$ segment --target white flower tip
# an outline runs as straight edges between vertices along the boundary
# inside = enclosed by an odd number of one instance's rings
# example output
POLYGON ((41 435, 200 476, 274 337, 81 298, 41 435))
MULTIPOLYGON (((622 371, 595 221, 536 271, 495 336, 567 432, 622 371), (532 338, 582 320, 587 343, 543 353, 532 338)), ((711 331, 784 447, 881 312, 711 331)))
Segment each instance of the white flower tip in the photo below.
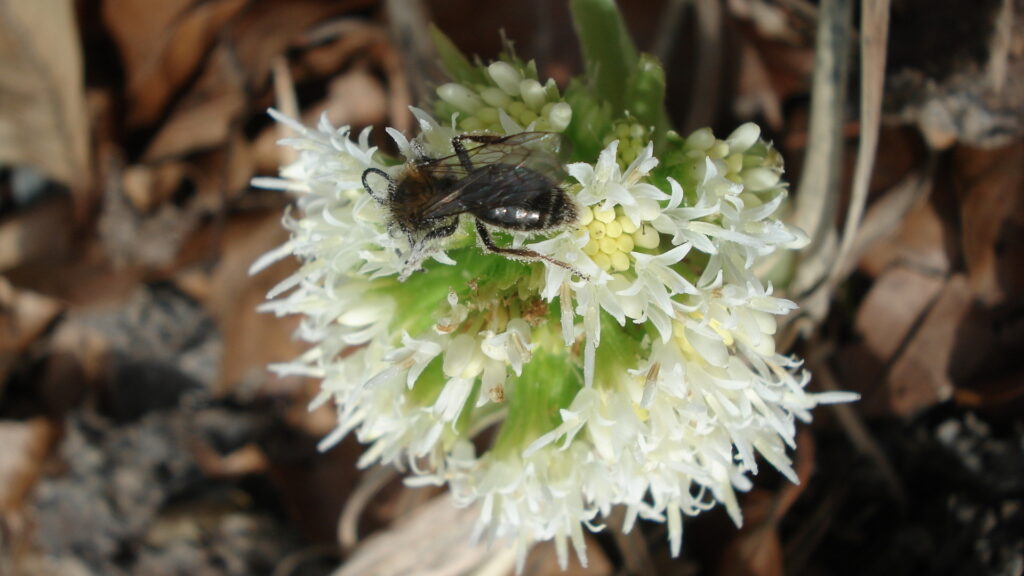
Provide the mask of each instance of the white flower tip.
POLYGON ((546 102, 546 93, 544 88, 538 81, 531 78, 525 78, 519 84, 519 89, 520 95, 524 103, 531 109, 535 111, 540 111, 546 102))
POLYGON ((266 109, 269 116, 277 122, 285 125, 294 130, 300 134, 306 134, 309 132, 308 128, 296 120, 284 114, 278 110, 272 107, 266 109))
POLYGON ((742 176, 744 185, 748 190, 756 192, 766 190, 775 187, 781 181, 781 172, 778 170, 764 167, 748 168, 742 172, 742 176))
POLYGON ((760 136, 761 130, 759 126, 752 122, 747 122, 734 130, 725 141, 729 146, 729 153, 743 153, 756 143, 760 136))
POLYGON ((510 97, 505 92, 498 88, 492 87, 487 87, 480 91, 480 97, 487 105, 497 109, 503 109, 511 103, 510 97))
POLYGON ((550 126, 553 131, 560 132, 564 131, 569 125, 572 119, 573 113, 571 106, 567 103, 563 102, 559 102, 552 106, 548 114, 548 121, 550 126))
POLYGON ((522 75, 511 65, 506 62, 500 61, 496 61, 488 66, 488 74, 498 87, 503 91, 510 96, 520 96, 520 83, 523 79, 522 75))
POLYGON ((473 114, 483 107, 483 103, 477 94, 471 90, 460 84, 454 83, 447 83, 437 88, 437 93, 440 98, 465 114, 473 114))
POLYGON ((687 137, 685 147, 692 150, 708 150, 715 142, 715 137, 711 129, 707 127, 696 130, 687 137))
POLYGON ((809 236, 801 229, 795 226, 789 225, 787 227, 789 231, 793 236, 793 239, 786 243, 784 246, 786 248, 799 250, 807 246, 810 242, 809 236))

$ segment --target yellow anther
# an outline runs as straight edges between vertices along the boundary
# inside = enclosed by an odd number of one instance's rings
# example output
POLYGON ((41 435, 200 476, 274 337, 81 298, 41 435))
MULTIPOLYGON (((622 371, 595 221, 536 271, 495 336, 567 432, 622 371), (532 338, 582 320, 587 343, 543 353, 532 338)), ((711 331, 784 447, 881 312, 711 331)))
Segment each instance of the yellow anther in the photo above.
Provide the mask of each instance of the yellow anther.
POLYGON ((623 231, 621 224, 616 220, 614 220, 605 224, 607 237, 613 238, 617 238, 621 236, 623 231))
POLYGON ((517 117, 524 113, 527 109, 526 105, 522 102, 518 100, 515 100, 509 103, 505 109, 509 116, 513 117, 517 117))
POLYGON ((606 229, 604 223, 598 221, 594 221, 589 224, 588 228, 590 232, 590 237, 595 240, 599 240, 605 237, 606 233, 606 229))
POLYGON ((627 270, 630 266, 630 258, 624 252, 615 252, 610 258, 612 267, 617 271, 622 271, 627 270))
POLYGON ((582 226, 587 226, 594 220, 593 212, 590 207, 584 207, 580 210, 579 217, 579 224, 582 226))
POLYGON ((634 249, 635 245, 633 236, 629 235, 622 235, 615 239, 617 246, 618 250, 624 253, 630 252, 634 249))
POLYGON ((702 152, 709 149, 715 142, 715 138, 710 128, 702 128, 695 131, 687 137, 686 144, 686 149, 697 150, 702 152))
POLYGON ((734 342, 734 339, 730 331, 726 330, 717 320, 711 320, 708 324, 722 339, 723 343, 727 346, 731 346, 734 342))
POLYGON ((600 252, 600 246, 598 241, 591 239, 583 248, 583 250, 587 255, 592 257, 600 252))
POLYGON ((632 234, 637 231, 638 227, 633 222, 631 219, 624 215, 620 215, 616 220, 620 225, 623 233, 628 234, 632 234))
POLYGON ((487 124, 494 124, 499 122, 499 115, 497 109, 490 107, 483 107, 476 112, 476 117, 479 118, 482 123, 487 124))
POLYGON ((656 230, 652 227, 648 225, 643 225, 633 236, 636 245, 642 248, 649 249, 657 248, 660 242, 660 238, 656 230))
POLYGON ((608 270, 611 266, 611 261, 610 257, 606 254, 600 252, 592 257, 593 261, 600 267, 605 270, 608 270))
POLYGON ((618 248, 616 240, 612 238, 606 236, 599 241, 600 251, 610 255, 618 252, 618 248))
POLYGON ((708 156, 713 159, 719 159, 723 158, 728 154, 729 148, 725 142, 721 141, 716 141, 714 145, 706 152, 708 156))
POLYGON ((594 217, 599 221, 604 223, 608 223, 615 220, 616 216, 614 209, 594 209, 594 217))
POLYGON ((726 167, 728 172, 733 173, 737 173, 741 171, 743 167, 743 154, 736 154, 734 153, 727 157, 725 160, 726 167))
POLYGON ((501 89, 493 87, 486 87, 480 91, 480 96, 484 102, 490 106, 497 108, 504 108, 511 102, 510 98, 501 89))

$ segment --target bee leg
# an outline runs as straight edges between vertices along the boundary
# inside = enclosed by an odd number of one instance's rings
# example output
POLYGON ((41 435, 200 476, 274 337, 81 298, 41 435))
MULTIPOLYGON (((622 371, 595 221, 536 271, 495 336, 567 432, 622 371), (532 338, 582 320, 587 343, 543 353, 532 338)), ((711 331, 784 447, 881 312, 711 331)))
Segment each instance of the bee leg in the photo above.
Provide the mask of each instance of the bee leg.
POLYGON ((393 197, 396 184, 393 178, 388 174, 382 170, 370 167, 366 169, 362 175, 362 184, 367 193, 377 202, 382 205, 385 203, 386 199, 377 195, 369 184, 367 180, 368 175, 375 174, 384 178, 388 183, 388 192, 387 199, 393 197))
POLYGON ((428 232, 424 238, 424 242, 426 242, 448 237, 453 235, 456 231, 458 226, 458 219, 454 218, 449 223, 433 229, 428 232))
POLYGON ((585 279, 589 278, 568 264, 528 249, 505 248, 497 246, 494 242, 489 232, 481 221, 476 220, 476 229, 478 234, 486 249, 491 252, 510 256, 514 258, 525 260, 543 260, 568 270, 585 279))
POLYGON ((501 142, 508 139, 508 136, 501 136, 486 134, 461 134, 452 138, 452 146, 463 168, 468 172, 473 172, 473 167, 464 145, 462 141, 467 141, 485 144, 501 142))

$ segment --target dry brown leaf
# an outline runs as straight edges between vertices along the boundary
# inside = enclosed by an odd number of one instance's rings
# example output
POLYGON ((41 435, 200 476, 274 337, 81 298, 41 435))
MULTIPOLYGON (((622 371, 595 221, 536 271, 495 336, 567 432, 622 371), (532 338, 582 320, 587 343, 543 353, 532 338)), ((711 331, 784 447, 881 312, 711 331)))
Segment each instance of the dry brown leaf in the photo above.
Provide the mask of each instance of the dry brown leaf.
POLYGON ((49 298, 32 292, 17 289, 0 275, 0 391, 6 380, 10 369, 20 356, 43 332, 53 321, 63 308, 59 303, 49 298))
POLYGON ((914 205, 907 214, 895 235, 888 239, 875 243, 866 250, 859 263, 861 270, 869 276, 876 277, 882 274, 889 267, 897 264, 904 265, 934 274, 944 274, 950 270, 950 260, 946 248, 947 227, 932 201, 921 201, 914 205))
MULTIPOLYGON (((854 267, 859 266, 866 271, 870 268, 864 260, 877 262, 883 258, 878 257, 894 244, 893 239, 907 224, 908 218, 912 212, 928 195, 932 188, 932 170, 925 169, 908 175, 900 182, 891 188, 882 198, 871 205, 859 230, 845 265, 848 269, 841 270, 842 276, 848 276, 854 267)), ((878 276, 891 262, 883 262, 880 268, 867 272, 873 276, 878 276)), ((942 256, 942 243, 940 234, 934 245, 942 256)), ((922 269, 929 269, 928 265, 918 265, 922 269)), ((890 251, 889 256, 895 256, 890 251)))
POLYGON ((856 331, 862 336, 865 344, 879 362, 886 363, 890 361, 944 285, 945 278, 923 274, 915 270, 902 267, 894 267, 883 273, 874 283, 858 309, 855 322, 856 331))
POLYGON ((274 58, 302 41, 303 35, 310 27, 345 11, 369 4, 366 0, 351 0, 347 2, 330 2, 326 0, 297 0, 286 4, 274 2, 255 2, 225 25, 221 42, 214 47, 197 80, 176 104, 145 153, 144 160, 151 161, 178 156, 197 150, 219 146, 227 141, 233 125, 241 121, 250 97, 250 90, 266 85, 274 58))
POLYGON ((50 259, 62 256, 68 252, 72 237, 72 206, 67 197, 56 197, 34 205, 0 220, 0 272, 10 270, 38 260, 50 259))
POLYGON ((169 200, 180 187, 185 174, 186 166, 179 162, 168 162, 153 166, 140 164, 127 167, 121 175, 122 180, 121 185, 125 196, 136 210, 142 213, 148 213, 155 209, 162 203, 169 200))
MULTIPOLYGON (((266 365, 275 362, 291 361, 303 351, 303 345, 291 337, 296 325, 296 318, 277 318, 270 314, 256 312, 271 288, 293 271, 296 264, 289 258, 251 277, 247 271, 258 257, 284 242, 288 237, 280 222, 280 213, 274 212, 248 218, 239 216, 228 221, 219 241, 223 247, 220 258, 206 285, 187 275, 182 277, 189 282, 184 288, 201 302, 215 319, 221 331, 224 348, 218 390, 227 394, 243 384, 248 391, 280 392, 300 392, 302 379, 277 379, 268 372, 266 365)), ((206 234, 203 238, 197 236, 187 251, 199 256, 213 252, 211 243, 219 240, 206 234)))
MULTIPOLYGON (((465 574, 480 568, 499 555, 497 549, 491 551, 485 546, 471 546, 470 539, 478 511, 475 507, 457 508, 448 494, 433 499, 393 528, 374 535, 367 539, 332 576, 353 576, 373 573, 379 576, 420 575, 430 574, 438 576, 465 574)), ((510 569, 515 562, 513 557, 507 563, 510 569)), ((502 575, 506 571, 493 572, 502 575)))
POLYGON ((955 154, 955 164, 959 169, 957 173, 957 194, 959 199, 962 225, 961 239, 964 261, 968 271, 971 288, 975 295, 988 306, 994 306, 1020 293, 1021 285, 1006 284, 1021 267, 1021 261, 1005 257, 1000 253, 1014 214, 1024 209, 1024 143, 1019 143, 997 150, 959 148, 955 154))
POLYGON ((192 89, 176 104, 167 122, 163 124, 144 154, 143 161, 152 162, 178 157, 193 151, 220 146, 227 141, 232 125, 240 119, 246 106, 245 84, 246 80, 229 45, 223 44, 217 46, 192 89))
POLYGON ((27 421, 0 421, 0 446, 4 446, 0 453, 0 515, 16 512, 21 508, 39 476, 47 455, 58 435, 57 428, 45 418, 35 418, 27 421))
MULTIPOLYGON (((156 269, 170 265, 174 260, 181 246, 196 227, 200 216, 195 208, 187 205, 183 209, 170 202, 156 202, 149 214, 141 214, 133 206, 130 194, 143 199, 159 194, 146 187, 156 183, 142 176, 143 172, 136 170, 134 178, 122 179, 118 164, 114 162, 108 175, 111 181, 105 186, 103 208, 98 221, 99 238, 110 261, 117 267, 123 267, 140 265, 147 268, 156 269), (136 191, 131 194, 125 185, 136 187, 136 191)), ((172 171, 169 181, 173 184, 175 175, 172 171)))
POLYGON ((22 164, 34 166, 51 178, 68 186, 77 193, 79 208, 84 200, 81 194, 89 188, 88 124, 83 88, 83 73, 78 32, 75 22, 74 3, 70 0, 47 2, 29 2, 21 0, 0 0, 0 164, 22 164))
POLYGON ((371 126, 382 122, 388 117, 388 96, 380 82, 366 70, 360 68, 338 77, 331 81, 328 88, 328 96, 321 109, 314 108, 309 112, 319 116, 321 111, 326 112, 333 125, 371 126))
POLYGON ((129 127, 148 125, 157 120, 175 93, 193 77, 196 71, 222 31, 224 25, 247 4, 247 0, 216 0, 212 1, 180 0, 153 2, 146 0, 110 0, 102 3, 104 20, 120 50, 124 67, 129 101, 127 120, 129 127))
POLYGON ((252 82, 251 86, 259 86, 267 79, 273 60, 287 48, 301 43, 304 34, 312 27, 343 13, 366 8, 375 4, 375 0, 292 0, 286 4, 270 1, 258 2, 232 23, 227 35, 234 48, 234 52, 246 78, 252 82))
POLYGON ((191 448, 198 466, 205 476, 212 478, 237 478, 248 475, 265 473, 269 465, 266 455, 260 447, 254 443, 247 444, 225 455, 221 455, 218 451, 203 440, 198 439, 191 448))
MULTIPOLYGON (((450 496, 446 494, 434 498, 403 518, 394 527, 369 537, 333 575, 338 576, 373 574, 380 576, 403 576, 426 575, 437 576, 471 574, 493 576, 512 576, 515 566, 515 554, 511 542, 505 541, 494 542, 493 546, 471 544, 471 535, 479 512, 477 507, 459 508, 452 501, 450 496)), ((601 551, 596 541, 587 537, 589 567, 581 567, 573 557, 567 571, 563 572, 558 568, 554 547, 548 543, 534 547, 527 559, 523 574, 565 574, 571 576, 600 576, 613 574, 613 567, 601 551)))
POLYGON ((950 357, 954 351, 958 332, 961 323, 971 306, 971 296, 967 278, 957 273, 948 280, 937 300, 907 344, 904 351, 895 361, 889 374, 890 403, 897 414, 909 416, 950 398, 953 392, 953 383, 949 373, 950 357))

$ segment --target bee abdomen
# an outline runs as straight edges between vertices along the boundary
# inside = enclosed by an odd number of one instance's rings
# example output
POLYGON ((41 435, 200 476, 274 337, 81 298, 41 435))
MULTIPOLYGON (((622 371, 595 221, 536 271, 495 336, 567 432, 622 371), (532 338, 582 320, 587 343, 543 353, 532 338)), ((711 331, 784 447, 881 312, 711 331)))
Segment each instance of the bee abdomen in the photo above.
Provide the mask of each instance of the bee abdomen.
POLYGON ((513 229, 528 230, 543 228, 546 224, 544 215, 541 211, 527 207, 515 206, 511 207, 502 206, 486 209, 477 216, 491 224, 513 229))

